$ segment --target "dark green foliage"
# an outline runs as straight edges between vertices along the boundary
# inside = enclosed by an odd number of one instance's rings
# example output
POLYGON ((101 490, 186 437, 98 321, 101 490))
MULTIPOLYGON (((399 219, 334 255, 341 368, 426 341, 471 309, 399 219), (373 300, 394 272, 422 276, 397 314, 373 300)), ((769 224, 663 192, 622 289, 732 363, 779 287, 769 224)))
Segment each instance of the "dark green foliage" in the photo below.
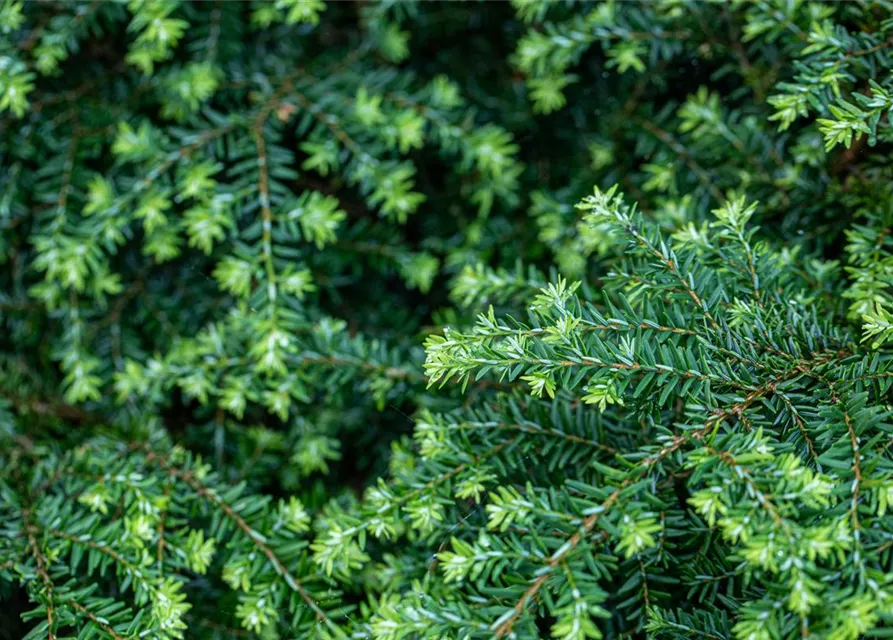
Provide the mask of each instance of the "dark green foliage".
POLYGON ((893 335, 892 6, 888 2, 422 3, 225 2, 27 3, 0 2, 0 264, 0 638, 509 638, 830 639, 884 636, 893 621, 891 347, 893 335))

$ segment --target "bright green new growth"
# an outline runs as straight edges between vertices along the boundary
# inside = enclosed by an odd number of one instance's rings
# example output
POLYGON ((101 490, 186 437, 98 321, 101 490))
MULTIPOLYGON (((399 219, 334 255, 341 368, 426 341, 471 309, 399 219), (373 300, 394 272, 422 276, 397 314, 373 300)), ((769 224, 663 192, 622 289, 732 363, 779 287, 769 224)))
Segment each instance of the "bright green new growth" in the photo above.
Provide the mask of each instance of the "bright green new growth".
POLYGON ((369 638, 375 640, 655 638, 729 640, 851 640, 888 635, 893 618, 893 419, 893 233, 893 127, 893 6, 888 2, 696 2, 328 3, 320 1, 23 3, 0 2, 0 639, 369 638))

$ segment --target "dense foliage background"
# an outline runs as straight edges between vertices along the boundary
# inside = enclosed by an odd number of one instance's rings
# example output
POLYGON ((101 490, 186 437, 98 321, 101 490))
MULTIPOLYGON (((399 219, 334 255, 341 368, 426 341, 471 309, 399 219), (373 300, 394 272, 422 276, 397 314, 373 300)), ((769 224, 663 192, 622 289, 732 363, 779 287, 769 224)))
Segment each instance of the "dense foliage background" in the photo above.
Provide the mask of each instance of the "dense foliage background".
POLYGON ((893 5, 887 2, 402 2, 1 2, 0 18, 0 638, 622 638, 850 639, 890 634, 893 548, 890 387, 893 326, 893 175, 890 152, 893 105, 893 5))

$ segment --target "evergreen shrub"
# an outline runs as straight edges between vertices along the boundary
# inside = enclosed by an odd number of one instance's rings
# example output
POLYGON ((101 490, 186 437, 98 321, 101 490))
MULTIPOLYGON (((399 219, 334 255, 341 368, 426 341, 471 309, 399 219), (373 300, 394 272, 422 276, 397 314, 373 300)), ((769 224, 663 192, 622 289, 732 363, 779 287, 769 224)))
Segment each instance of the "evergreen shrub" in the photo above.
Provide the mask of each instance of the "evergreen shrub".
POLYGON ((295 638, 400 640, 641 638, 733 640, 846 639, 890 636, 893 610, 893 406, 893 128, 893 4, 887 2, 732 1, 439 3, 283 1, 3 2, 0 15, 0 638, 61 639, 295 638))

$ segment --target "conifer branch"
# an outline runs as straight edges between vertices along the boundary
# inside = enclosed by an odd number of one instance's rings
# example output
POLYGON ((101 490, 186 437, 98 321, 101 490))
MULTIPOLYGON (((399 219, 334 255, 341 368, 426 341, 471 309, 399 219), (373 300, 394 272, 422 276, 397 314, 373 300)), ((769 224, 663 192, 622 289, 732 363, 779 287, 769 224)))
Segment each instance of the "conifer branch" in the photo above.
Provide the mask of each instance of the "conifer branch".
POLYGON ((49 563, 39 546, 35 536, 38 530, 33 524, 30 509, 26 506, 22 512, 23 521, 26 531, 29 551, 37 564, 37 572, 46 593, 47 603, 46 601, 47 634, 48 640, 54 640, 56 636, 54 631, 55 619, 54 584, 48 573, 49 563))
POLYGON ((317 619, 331 629, 336 630, 334 624, 305 589, 301 581, 293 576, 273 550, 263 541, 263 537, 248 525, 244 518, 214 492, 208 489, 191 471, 180 469, 172 465, 168 460, 150 450, 145 459, 147 463, 156 464, 172 477, 183 481, 200 497, 220 509, 225 516, 235 523, 238 529, 254 544, 267 559, 278 575, 282 576, 287 585, 298 594, 314 614, 317 619))
POLYGON ((109 625, 98 616, 81 604, 72 599, 64 600, 64 604, 70 606, 84 616, 100 628, 114 640, 126 640, 125 637, 119 634, 109 625))

